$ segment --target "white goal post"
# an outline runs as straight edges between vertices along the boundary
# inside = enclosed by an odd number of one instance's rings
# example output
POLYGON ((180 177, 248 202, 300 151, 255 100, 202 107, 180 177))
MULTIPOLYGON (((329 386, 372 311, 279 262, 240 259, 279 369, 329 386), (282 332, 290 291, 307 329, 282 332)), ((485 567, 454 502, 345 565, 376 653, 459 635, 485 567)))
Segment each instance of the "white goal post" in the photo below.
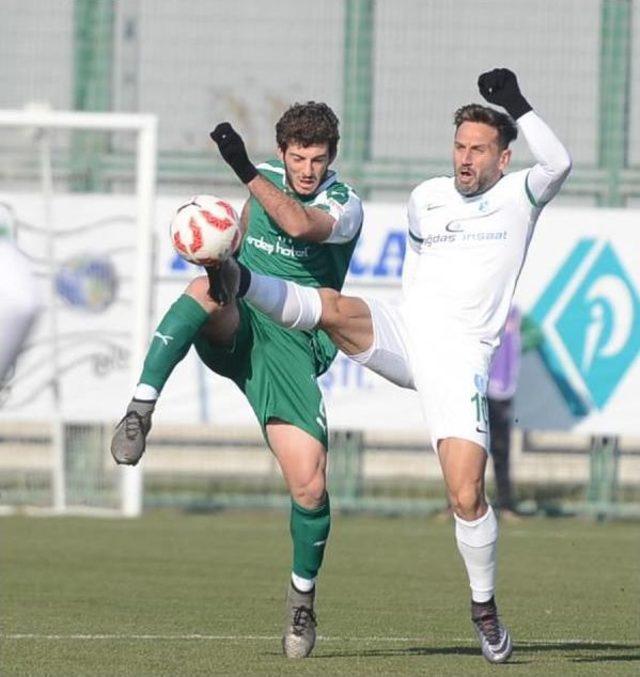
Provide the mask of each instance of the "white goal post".
MULTIPOLYGON (((20 128, 37 137, 40 160, 40 194, 44 203, 44 227, 51 226, 47 221, 54 195, 49 137, 49 132, 64 130, 81 131, 130 132, 136 134, 135 191, 135 260, 133 273, 137 282, 132 295, 129 351, 131 387, 135 385, 148 343, 152 308, 152 290, 153 270, 152 266, 157 157, 157 117, 153 115, 36 110, 0 110, 0 128, 20 128)), ((120 469, 120 514, 127 516, 138 516, 142 509, 142 470, 138 467, 120 469)), ((61 424, 53 434, 55 453, 53 484, 53 508, 55 512, 66 512, 70 508, 65 489, 65 464, 61 424)), ((53 314, 53 327, 55 331, 55 298, 51 306, 53 314)), ((128 394, 123 393, 123 410, 128 394)), ((49 285, 53 291, 53 276, 49 285)), ((51 235, 50 247, 55 246, 51 235)))

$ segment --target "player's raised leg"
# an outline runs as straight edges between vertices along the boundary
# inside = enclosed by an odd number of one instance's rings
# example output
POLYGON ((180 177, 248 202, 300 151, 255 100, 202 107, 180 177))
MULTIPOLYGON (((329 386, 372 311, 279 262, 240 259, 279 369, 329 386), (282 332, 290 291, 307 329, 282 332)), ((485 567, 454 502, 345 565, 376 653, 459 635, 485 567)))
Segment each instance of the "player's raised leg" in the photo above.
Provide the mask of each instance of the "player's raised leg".
POLYGON ((495 601, 496 553, 498 534, 498 524, 493 510, 485 498, 484 478, 487 454, 483 447, 469 440, 451 437, 439 440, 438 454, 455 520, 455 535, 458 549, 466 567, 471 589, 471 611, 472 623, 480 641, 484 657, 491 663, 502 663, 508 659, 512 651, 512 642, 508 631, 500 621, 495 601))
POLYGON ((330 529, 330 509, 329 498, 326 488, 326 448, 321 442, 299 428, 274 418, 266 426, 267 437, 271 448, 279 463, 292 500, 290 520, 290 530, 293 546, 293 560, 291 577, 287 589, 283 635, 283 651, 288 658, 303 658, 309 655, 315 645, 316 631, 316 619, 314 608, 316 578, 321 567, 330 529))
POLYGON ((347 355, 352 356, 362 354, 371 347, 374 338, 373 323, 369 306, 362 298, 344 295, 334 289, 307 287, 291 281, 255 273, 231 258, 220 268, 218 284, 225 298, 243 298, 278 324, 288 329, 309 330, 316 328, 323 329, 339 349, 347 355))
POLYGON ((111 445, 111 453, 118 464, 137 465, 145 450, 147 436, 151 428, 153 411, 157 400, 164 386, 176 365, 184 358, 197 335, 202 331, 222 345, 231 341, 239 323, 237 307, 233 304, 222 306, 213 301, 208 295, 209 279, 203 276, 192 281, 183 294, 173 304, 164 316, 154 333, 143 366, 139 382, 125 414, 116 427, 111 445))

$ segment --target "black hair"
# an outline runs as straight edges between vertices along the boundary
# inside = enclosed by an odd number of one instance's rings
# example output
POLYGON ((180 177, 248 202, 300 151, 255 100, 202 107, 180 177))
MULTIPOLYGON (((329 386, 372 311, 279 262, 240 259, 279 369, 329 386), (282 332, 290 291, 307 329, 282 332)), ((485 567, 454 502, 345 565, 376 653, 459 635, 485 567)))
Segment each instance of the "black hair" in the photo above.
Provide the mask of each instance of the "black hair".
POLYGON ((331 162, 336 157, 338 141, 340 137, 338 129, 339 123, 337 116, 327 104, 311 101, 304 103, 296 103, 287 109, 276 124, 276 141, 280 149, 284 152, 289 144, 295 143, 305 147, 318 144, 327 143, 331 162))
POLYGON ((498 143, 500 150, 505 150, 509 145, 513 141, 517 138, 518 130, 515 122, 506 114, 489 107, 478 104, 468 104, 458 109, 454 115, 454 124, 457 130, 463 122, 470 122, 483 123, 496 129, 498 134, 498 143))

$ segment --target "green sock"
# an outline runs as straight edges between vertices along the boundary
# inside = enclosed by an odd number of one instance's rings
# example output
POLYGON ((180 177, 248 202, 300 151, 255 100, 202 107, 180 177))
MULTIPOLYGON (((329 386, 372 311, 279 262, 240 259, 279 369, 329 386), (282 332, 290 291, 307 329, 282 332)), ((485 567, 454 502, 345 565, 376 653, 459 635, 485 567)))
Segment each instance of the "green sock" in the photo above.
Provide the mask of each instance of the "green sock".
POLYGON ((197 333, 209 317, 208 313, 190 296, 183 293, 173 304, 162 319, 155 332, 144 362, 143 369, 139 382, 152 386, 160 392, 177 364, 184 358, 192 344, 197 333))
POLYGON ((315 509, 305 509, 292 500, 292 505, 290 525, 290 530, 293 542, 293 571, 296 575, 306 579, 314 579, 321 566, 330 529, 330 501, 327 493, 325 504, 315 509))

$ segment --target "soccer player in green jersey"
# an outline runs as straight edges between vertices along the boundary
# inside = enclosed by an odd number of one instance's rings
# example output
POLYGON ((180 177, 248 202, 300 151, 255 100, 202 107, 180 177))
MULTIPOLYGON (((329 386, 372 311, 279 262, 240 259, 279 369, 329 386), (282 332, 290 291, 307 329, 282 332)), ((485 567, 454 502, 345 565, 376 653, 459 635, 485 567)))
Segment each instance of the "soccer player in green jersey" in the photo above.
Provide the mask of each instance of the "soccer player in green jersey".
MULTIPOLYGON (((229 302, 215 285, 216 274, 195 278, 162 319, 153 337, 134 396, 116 430, 110 447, 117 463, 135 465, 143 454, 154 405, 172 370, 194 344, 200 358, 214 372, 232 379, 245 394, 262 427, 267 442, 278 461, 292 499, 290 528, 293 544, 293 567, 287 594, 283 650, 288 657, 306 657, 314 647, 316 622, 314 614, 315 580, 321 565, 330 527, 329 499, 326 487, 327 422, 317 377, 327 370, 337 351, 323 331, 288 331, 242 300, 229 302)), ((249 159, 243 141, 229 123, 220 123, 211 134, 222 156, 251 193, 240 218, 245 233, 238 259, 251 270, 295 281, 302 285, 341 289, 361 228, 363 215, 360 198, 329 169, 336 156, 339 137, 337 117, 325 103, 308 102, 291 106, 275 125, 278 158, 255 167, 249 159)))

